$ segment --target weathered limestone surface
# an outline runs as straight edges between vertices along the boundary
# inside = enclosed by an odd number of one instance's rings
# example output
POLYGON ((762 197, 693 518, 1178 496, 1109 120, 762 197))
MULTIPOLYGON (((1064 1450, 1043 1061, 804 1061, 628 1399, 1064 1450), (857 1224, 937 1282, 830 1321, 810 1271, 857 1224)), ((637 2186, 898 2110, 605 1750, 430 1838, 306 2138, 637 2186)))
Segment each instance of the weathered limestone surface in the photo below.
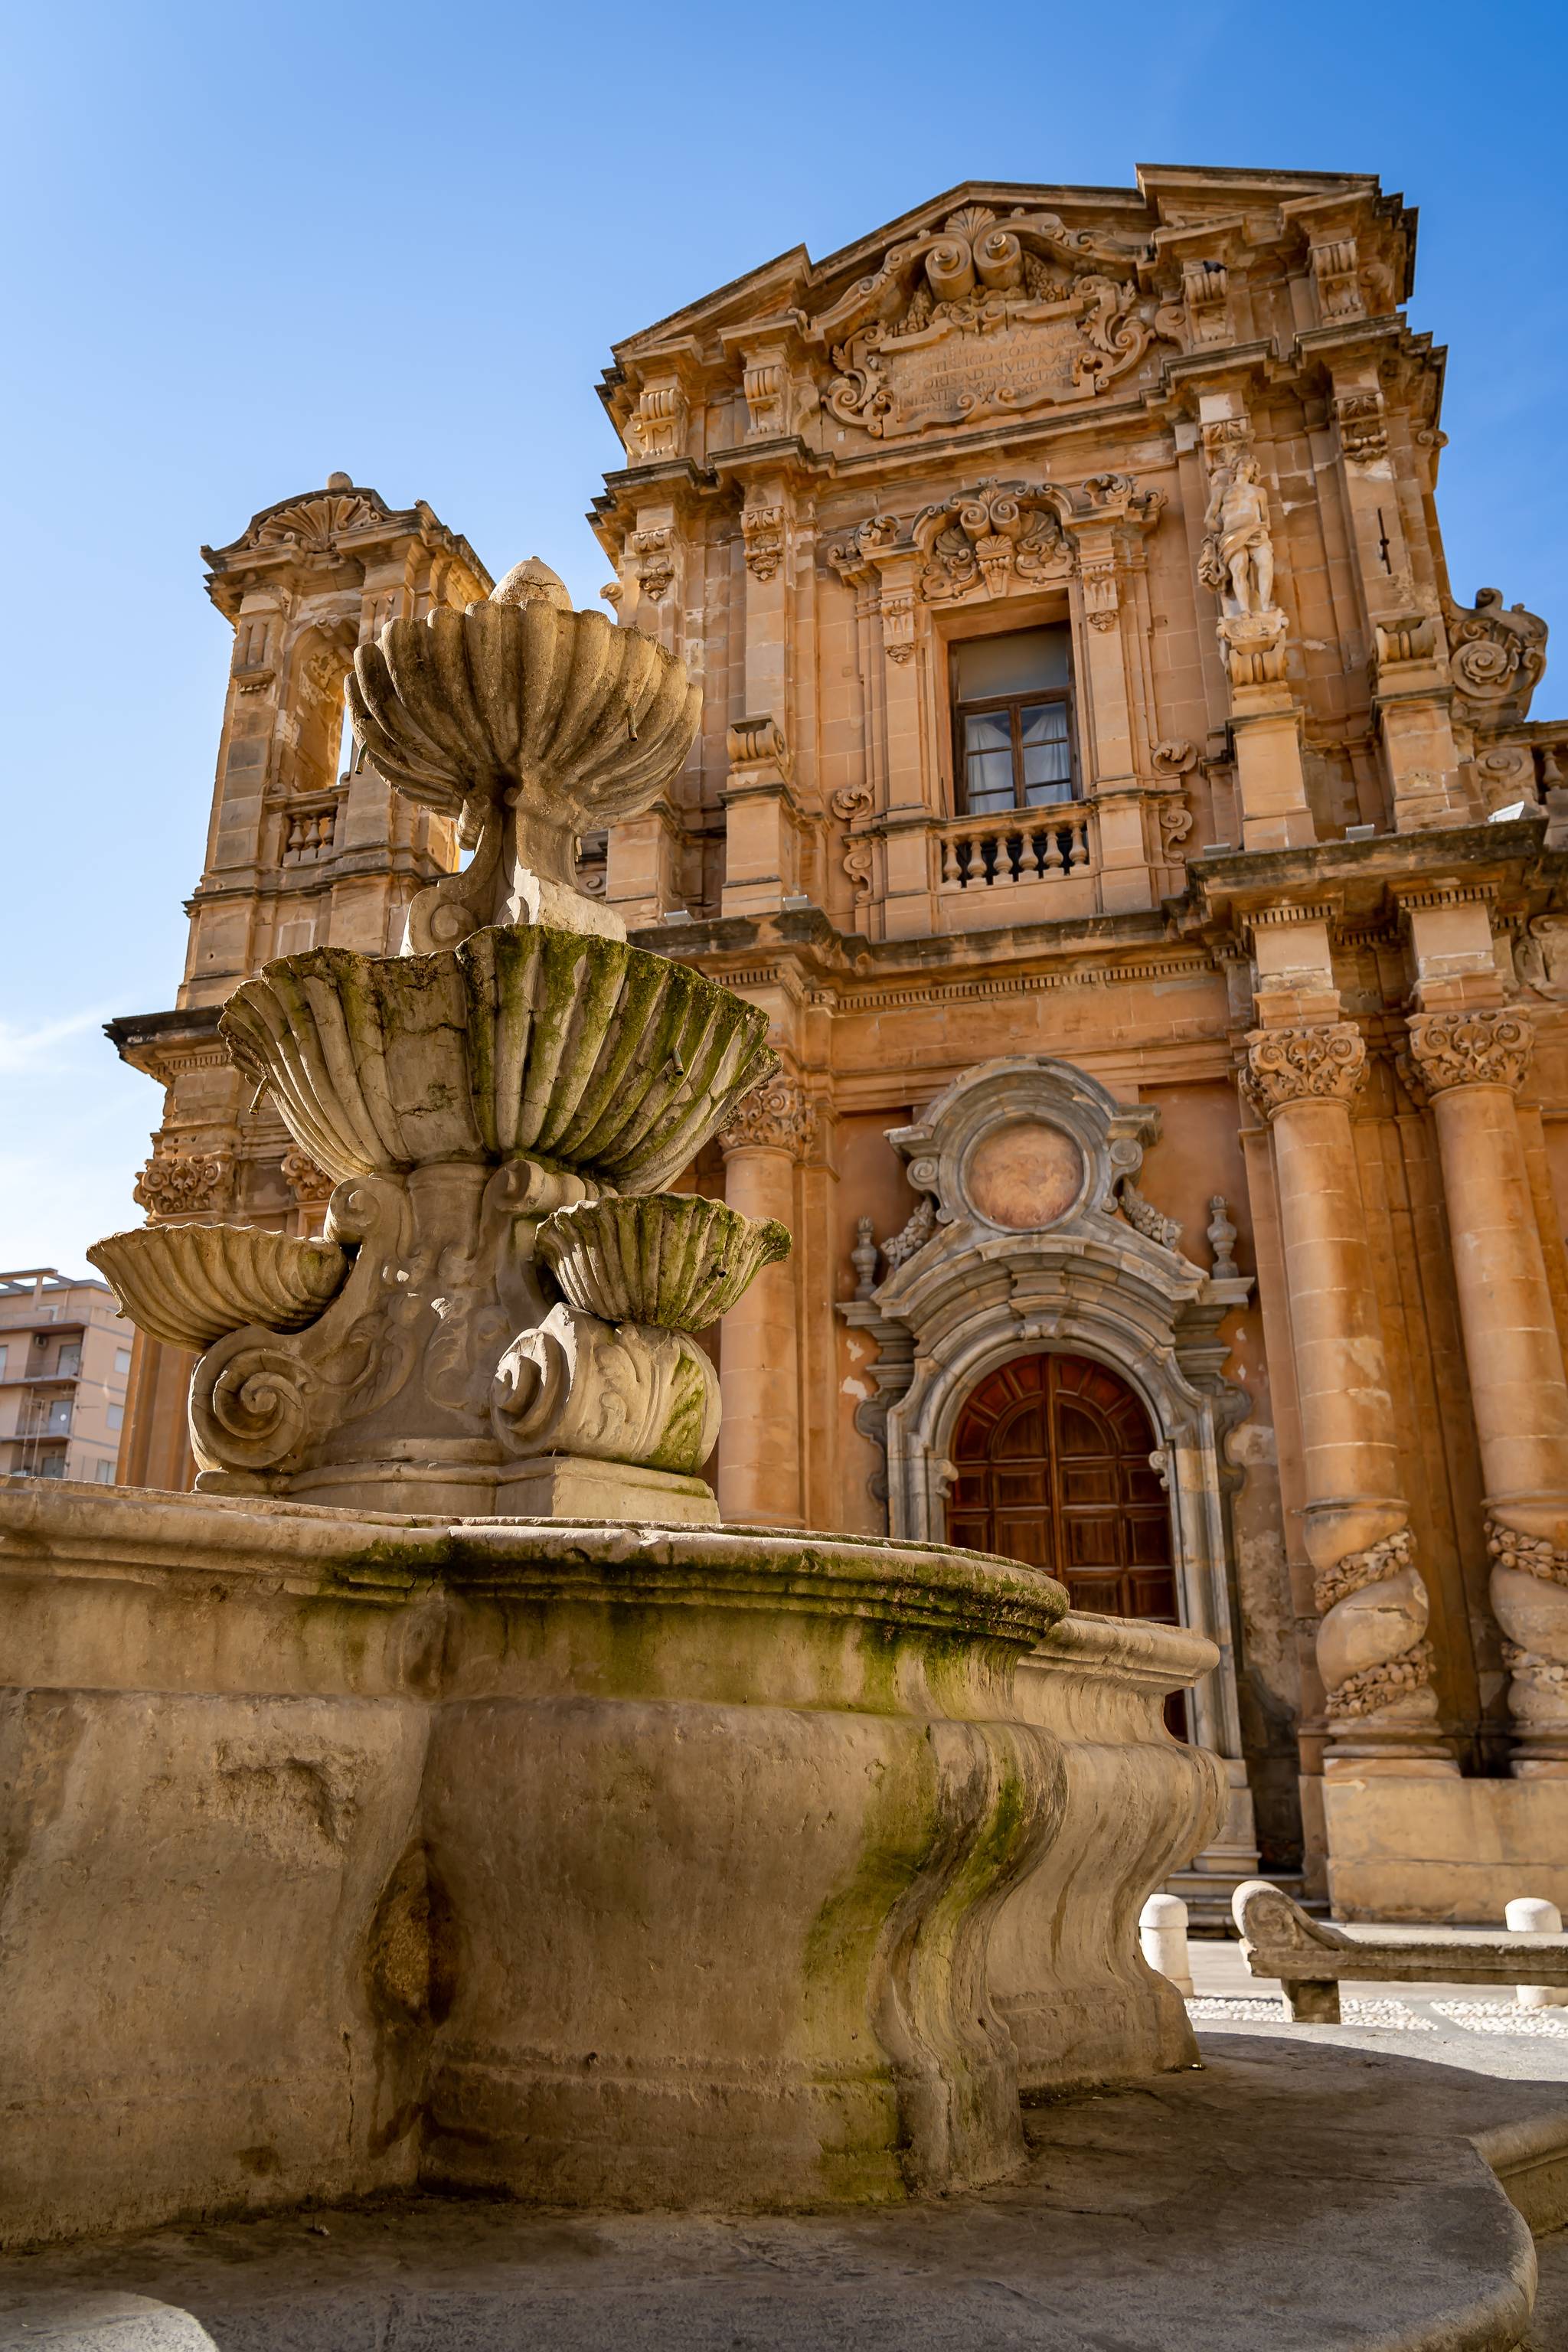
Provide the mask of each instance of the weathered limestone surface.
POLYGON ((188 2311, 139 2294, 65 2289, 9 2294, 0 2287, 0 2352, 19 2352, 19 2347, 43 2347, 43 2352, 215 2352, 214 2338, 188 2311))
POLYGON ((259 1498, 163 1497, 17 1481, 0 1492, 7 1811, 4 2237, 12 2242, 425 2181, 571 2203, 784 2205, 900 2197, 1004 2178, 1023 2160, 1019 2092, 1139 2076, 1191 2057, 1184 2018, 1136 1953, 1142 1899, 1211 1830, 1220 1797, 1214 1760, 1163 1732, 1162 1697, 1213 1664, 1196 1636, 1065 1616, 1061 1588, 1013 1564, 936 1547, 722 1530, 374 1517, 259 1498))
POLYGON ((1333 1879, 1336 1915, 1345 1919, 1500 1924, 1508 1901, 1527 1891, 1568 1907, 1568 1787, 1559 1776, 1447 1779, 1441 1783, 1345 1772, 1323 1790, 1334 1854, 1333 1879))

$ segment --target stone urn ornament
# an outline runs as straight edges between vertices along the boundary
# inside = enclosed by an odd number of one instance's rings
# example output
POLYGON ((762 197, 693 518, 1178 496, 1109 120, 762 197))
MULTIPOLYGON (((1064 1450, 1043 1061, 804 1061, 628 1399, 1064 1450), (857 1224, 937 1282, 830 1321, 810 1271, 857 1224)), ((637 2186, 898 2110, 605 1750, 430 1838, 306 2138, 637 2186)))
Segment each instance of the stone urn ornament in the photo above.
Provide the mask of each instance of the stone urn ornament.
POLYGON ((451 947, 489 924, 542 923, 624 940, 625 924, 614 909, 577 890, 574 867, 579 836, 644 811, 679 770, 698 731, 702 697, 679 661, 651 638, 596 613, 574 611, 563 582, 534 557, 515 566, 483 603, 434 609, 421 619, 395 619, 357 652, 346 691, 355 734, 380 776, 407 797, 458 821, 459 845, 473 853, 468 866, 415 898, 406 920, 405 953, 451 947))
POLYGON ((701 698, 680 661, 642 633, 574 609, 556 574, 533 558, 515 567, 487 601, 391 622, 356 654, 348 702, 366 757, 393 789, 456 818, 470 860, 412 900, 402 955, 384 958, 328 947, 278 960, 235 992, 219 1024, 228 1053, 333 1186, 321 1244, 241 1227, 152 1227, 110 1238, 90 1254, 132 1318, 155 1337, 203 1349, 191 1386, 191 1426, 200 1488, 370 1507, 639 1519, 717 1519, 712 1492, 697 1475, 716 1438, 720 1401, 711 1360, 693 1336, 730 1308, 762 1266, 789 1249, 785 1229, 667 1189, 774 1066, 763 1011, 686 967, 629 945, 619 915, 575 887, 578 836, 641 812, 670 782, 696 737, 701 698))

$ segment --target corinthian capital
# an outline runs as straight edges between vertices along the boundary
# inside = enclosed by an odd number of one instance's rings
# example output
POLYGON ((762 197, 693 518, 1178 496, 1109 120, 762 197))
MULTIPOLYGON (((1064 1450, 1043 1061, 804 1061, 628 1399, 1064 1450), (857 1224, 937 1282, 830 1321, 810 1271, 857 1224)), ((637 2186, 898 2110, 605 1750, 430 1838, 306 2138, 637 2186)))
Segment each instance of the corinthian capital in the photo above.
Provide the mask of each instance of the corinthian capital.
POLYGON ((1288 1105, 1305 1099, 1331 1099, 1349 1103, 1365 1076, 1366 1047, 1359 1029, 1352 1023, 1340 1022, 1299 1027, 1253 1031, 1247 1037, 1247 1062, 1241 1079, 1245 1091, 1261 1116, 1268 1118, 1288 1105))
POLYGON ((1513 1012, 1464 1011, 1413 1016, 1408 1026, 1413 1068, 1429 1095, 1464 1085, 1489 1084, 1518 1087, 1526 1071, 1533 1042, 1533 1031, 1527 1017, 1513 1012))
POLYGON ((816 1111, 797 1080, 777 1071, 739 1103, 729 1123, 718 1138, 725 1156, 745 1149, 780 1150, 803 1158, 816 1137, 816 1111))

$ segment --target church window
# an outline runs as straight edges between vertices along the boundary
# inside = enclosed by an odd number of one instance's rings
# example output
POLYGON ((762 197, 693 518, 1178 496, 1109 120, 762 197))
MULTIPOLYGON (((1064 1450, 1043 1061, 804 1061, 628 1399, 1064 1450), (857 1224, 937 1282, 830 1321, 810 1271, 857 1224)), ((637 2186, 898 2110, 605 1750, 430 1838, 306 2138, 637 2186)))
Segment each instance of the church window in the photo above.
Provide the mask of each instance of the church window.
POLYGON ((1072 744, 1069 631, 1062 625, 962 641, 952 647, 952 694, 955 730, 955 766, 961 814, 978 815, 1069 801, 1076 793, 1072 744))

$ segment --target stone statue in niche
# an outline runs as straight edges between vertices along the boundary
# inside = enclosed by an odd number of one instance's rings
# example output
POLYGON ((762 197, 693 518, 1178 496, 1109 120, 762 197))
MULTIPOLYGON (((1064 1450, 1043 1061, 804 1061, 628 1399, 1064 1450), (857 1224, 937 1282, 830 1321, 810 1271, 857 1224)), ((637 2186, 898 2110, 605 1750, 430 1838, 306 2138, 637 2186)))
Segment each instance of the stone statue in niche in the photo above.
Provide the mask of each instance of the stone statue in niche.
POLYGON ((1216 476, 1205 519, 1205 536, 1198 562, 1201 580, 1220 595, 1223 614, 1228 619, 1274 611, 1274 557, 1267 499, 1257 458, 1246 454, 1216 476))

